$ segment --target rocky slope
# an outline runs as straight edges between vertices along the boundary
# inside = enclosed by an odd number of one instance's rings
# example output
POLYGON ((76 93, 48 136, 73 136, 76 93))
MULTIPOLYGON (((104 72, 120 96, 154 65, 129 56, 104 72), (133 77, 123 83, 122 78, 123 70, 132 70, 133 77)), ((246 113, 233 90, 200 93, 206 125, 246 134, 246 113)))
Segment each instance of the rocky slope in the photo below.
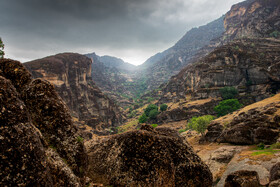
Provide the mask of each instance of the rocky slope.
MULTIPOLYGON (((116 59, 111 57, 100 57, 94 53, 85 55, 92 59, 92 78, 96 85, 101 89, 103 93, 110 97, 116 103, 117 103, 123 108, 127 107, 132 104, 133 100, 129 99, 134 97, 134 93, 137 88, 132 86, 133 81, 134 83, 135 77, 134 72, 130 66, 126 66, 124 62, 115 63, 116 59)), ((119 61, 121 59, 117 59, 119 61)))
POLYGON ((230 143, 235 144, 256 144, 260 143, 271 144, 275 143, 280 136, 280 94, 278 94, 273 97, 269 98, 245 107, 239 111, 217 119, 210 124, 206 136, 206 140, 213 142, 214 141, 230 143))
POLYGON ((84 147, 77 129, 74 125, 68 109, 55 91, 55 89, 50 83, 40 79, 32 80, 31 75, 20 62, 4 59, 0 59, 0 117, 1 124, 0 131, 0 186, 84 186, 85 174, 87 170, 87 158, 84 147))
POLYGON ((155 130, 150 126, 142 126, 140 130, 125 133, 97 140, 91 142, 87 142, 87 146, 90 164, 89 173, 92 180, 105 185, 122 186, 205 186, 207 187, 212 185, 212 176, 208 168, 194 152, 191 146, 175 131, 163 128, 155 130))
POLYGON ((146 82, 148 86, 146 89, 150 91, 160 86, 161 84, 166 82, 172 76, 178 73, 183 67, 187 65, 192 58, 200 49, 206 45, 209 45, 211 40, 215 39, 221 36, 224 31, 223 20, 224 16, 206 25, 202 26, 198 28, 194 28, 189 31, 172 47, 161 53, 159 53, 152 57, 147 60, 143 65, 139 66, 142 70, 139 74, 146 78, 146 82))
POLYGON ((63 99, 70 110, 73 117, 77 118, 81 122, 92 127, 95 131, 95 133, 108 133, 110 129, 117 126, 122 122, 123 118, 117 106, 107 96, 102 93, 92 80, 92 63, 90 59, 82 55, 71 53, 64 53, 29 62, 24 64, 30 71, 35 78, 42 78, 55 85, 57 91, 62 99, 63 99))
POLYGON ((220 97, 219 89, 226 86, 235 86, 239 91, 239 95, 250 95, 256 102, 278 92, 280 87, 279 71, 280 65, 280 41, 275 39, 256 39, 240 39, 218 48, 199 62, 189 65, 176 76, 172 78, 163 90, 163 95, 160 102, 167 102, 171 101, 175 102, 181 99, 186 99, 187 96, 193 99, 204 99, 210 97, 220 97))
MULTIPOLYGON (((201 59, 195 61, 190 65, 185 68, 177 75, 171 78, 168 84, 163 87, 162 97, 160 102, 178 101, 187 97, 193 97, 193 99, 197 99, 211 97, 219 97, 218 89, 225 86, 232 86, 237 87, 241 95, 246 95, 250 94, 254 98, 250 98, 252 102, 263 99, 274 93, 278 92, 279 88, 279 74, 277 73, 279 69, 279 44, 280 5, 278 0, 268 0, 270 1, 261 0, 253 1, 249 0, 244 2, 234 5, 226 15, 224 20, 225 32, 220 38, 215 41, 218 46, 212 53, 201 59)), ((207 46, 200 50, 194 59, 199 59, 199 55, 204 55, 214 46, 207 46)))

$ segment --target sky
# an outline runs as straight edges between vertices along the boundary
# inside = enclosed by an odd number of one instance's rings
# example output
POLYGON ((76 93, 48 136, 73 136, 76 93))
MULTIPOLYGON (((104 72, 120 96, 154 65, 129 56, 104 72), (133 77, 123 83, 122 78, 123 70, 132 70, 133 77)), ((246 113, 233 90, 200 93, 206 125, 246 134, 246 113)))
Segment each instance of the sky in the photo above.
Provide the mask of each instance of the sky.
POLYGON ((73 52, 84 54, 95 52, 98 55, 108 55, 120 58, 127 62, 137 65, 143 63, 150 57, 171 47, 191 28, 201 26, 218 18, 230 10, 232 5, 243 0, 132 0, 0 0, 0 35, 5 45, 5 58, 10 58, 24 62, 64 52, 73 52))

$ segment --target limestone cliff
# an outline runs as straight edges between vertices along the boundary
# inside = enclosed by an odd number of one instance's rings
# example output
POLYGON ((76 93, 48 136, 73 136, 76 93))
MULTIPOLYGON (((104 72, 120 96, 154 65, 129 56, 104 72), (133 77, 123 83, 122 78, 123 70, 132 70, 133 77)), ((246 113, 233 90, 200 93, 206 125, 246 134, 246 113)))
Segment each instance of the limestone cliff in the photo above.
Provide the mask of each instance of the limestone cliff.
POLYGON ((122 116, 118 108, 107 96, 102 93, 92 80, 91 74, 92 70, 92 63, 90 59, 82 55, 71 53, 64 53, 25 63, 24 65, 32 72, 33 77, 46 79, 55 86, 57 91, 70 110, 73 117, 77 118, 79 121, 83 121, 94 129, 96 133, 108 133, 112 127, 118 126, 123 121, 122 116))
POLYGON ((280 76, 279 72, 280 64, 280 41, 273 39, 240 39, 218 48, 203 59, 196 63, 189 65, 176 76, 174 76, 163 90, 163 96, 160 102, 177 101, 180 99, 184 99, 188 96, 194 99, 204 99, 210 97, 220 97, 219 89, 226 86, 234 86, 239 90, 239 94, 242 95, 250 94, 250 97, 253 97, 254 101, 258 101, 278 92, 280 88, 280 76))
POLYGON ((267 97, 271 94, 279 91, 279 60, 280 54, 279 47, 280 43, 279 39, 280 33, 280 4, 278 0, 257 0, 255 1, 250 0, 234 5, 226 15, 224 21, 225 33, 217 40, 212 42, 217 44, 209 45, 200 50, 197 55, 193 58, 193 62, 182 70, 179 74, 171 78, 168 84, 163 87, 163 95, 160 102, 164 102, 177 101, 191 96, 193 100, 210 97, 219 97, 218 89, 225 86, 232 86, 237 87, 241 95, 246 95, 250 94, 253 98, 249 98, 253 101, 257 101, 267 97), (213 51, 202 59, 209 51, 213 51))
POLYGON ((223 37, 227 40, 231 40, 235 38, 248 37, 271 37, 280 38, 280 2, 277 0, 247 0, 249 1, 242 2, 232 6, 231 10, 227 13, 224 20, 225 32, 223 37))

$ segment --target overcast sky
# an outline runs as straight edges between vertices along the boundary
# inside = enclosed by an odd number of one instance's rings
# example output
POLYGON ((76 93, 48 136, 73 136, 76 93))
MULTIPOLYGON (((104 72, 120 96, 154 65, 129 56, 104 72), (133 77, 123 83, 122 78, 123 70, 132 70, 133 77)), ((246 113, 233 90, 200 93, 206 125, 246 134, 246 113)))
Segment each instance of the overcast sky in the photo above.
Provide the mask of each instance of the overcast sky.
POLYGON ((118 57, 130 63, 137 64, 143 63, 147 58, 172 46, 190 29, 205 24, 218 18, 227 12, 233 4, 242 0, 139 0, 0 0, 0 35, 5 45, 6 58, 12 58, 23 62, 63 52, 75 52, 83 54, 95 52, 99 55, 109 55, 118 57))

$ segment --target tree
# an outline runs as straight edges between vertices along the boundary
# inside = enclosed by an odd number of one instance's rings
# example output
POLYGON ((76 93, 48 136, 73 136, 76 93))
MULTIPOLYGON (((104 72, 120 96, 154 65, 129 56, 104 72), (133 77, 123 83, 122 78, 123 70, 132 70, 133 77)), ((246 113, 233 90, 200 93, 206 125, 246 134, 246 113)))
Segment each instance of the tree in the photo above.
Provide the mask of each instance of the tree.
POLYGON ((206 116, 195 117, 191 118, 191 119, 187 125, 187 129, 191 129, 196 131, 202 134, 203 137, 204 135, 205 130, 206 132, 207 127, 210 123, 215 117, 210 115, 204 115, 206 116))
POLYGON ((225 100, 230 99, 234 99, 238 94, 238 90, 236 88, 232 87, 225 87, 220 89, 220 93, 223 99, 225 100))
POLYGON ((148 119, 145 113, 143 114, 139 117, 139 123, 145 123, 148 119))
POLYGON ((5 53, 4 53, 3 49, 4 51, 4 45, 2 40, 0 37, 0 58, 3 58, 5 53))
POLYGON ((230 99, 222 101, 213 109, 217 112, 218 116, 218 117, 223 116, 227 114, 237 110, 241 108, 242 106, 237 99, 230 99))
POLYGON ((150 119, 156 119, 156 118, 158 114, 159 113, 157 109, 154 109, 150 111, 149 116, 150 119))
POLYGON ((149 106, 145 109, 144 113, 145 111, 146 116, 149 116, 150 111, 155 110, 159 111, 158 110, 158 107, 156 105, 152 104, 148 105, 149 106))
POLYGON ((160 109, 162 112, 167 110, 168 106, 169 105, 163 104, 161 106, 160 104, 160 109))

